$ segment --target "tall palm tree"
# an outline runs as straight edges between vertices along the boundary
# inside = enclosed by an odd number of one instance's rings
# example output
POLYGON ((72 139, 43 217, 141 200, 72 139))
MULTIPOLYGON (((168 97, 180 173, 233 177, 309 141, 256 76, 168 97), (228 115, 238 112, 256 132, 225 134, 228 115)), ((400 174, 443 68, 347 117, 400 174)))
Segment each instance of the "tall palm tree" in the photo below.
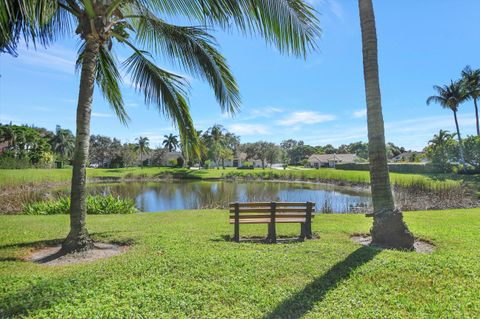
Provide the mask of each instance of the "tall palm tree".
POLYGON ((140 135, 140 137, 136 139, 137 143, 135 146, 135 150, 139 153, 140 157, 141 164, 142 170, 144 165, 143 160, 143 155, 147 154, 148 153, 149 141, 148 137, 141 137, 140 135))
POLYGON ((258 33, 284 53, 305 56, 308 51, 317 47, 317 41, 320 31, 314 10, 302 0, 151 0, 0 0, 0 51, 16 55, 18 45, 21 41, 47 46, 62 36, 78 36, 80 44, 77 66, 80 71, 80 85, 77 108, 77 124, 71 193, 70 232, 62 246, 65 252, 89 249, 94 246, 85 225, 86 165, 88 156, 91 114, 95 82, 121 121, 128 121, 120 89, 121 78, 118 61, 112 49, 118 46, 131 49, 132 55, 122 63, 123 70, 130 75, 133 86, 144 95, 146 104, 153 104, 165 115, 176 123, 182 140, 190 140, 194 146, 198 140, 190 115, 186 96, 188 87, 185 78, 158 67, 147 50, 176 61, 189 72, 206 80, 211 86, 222 109, 231 113, 239 109, 240 99, 237 84, 223 56, 217 51, 215 38, 207 32, 209 28, 217 26, 224 29, 234 26, 245 34, 258 33), (168 17, 181 16, 201 27, 179 26, 169 23, 159 16, 168 17))
POLYGON ((462 141, 457 114, 460 104, 465 101, 468 97, 466 93, 463 88, 461 80, 456 82, 452 81, 450 85, 446 85, 440 86, 436 85, 433 87, 437 94, 429 97, 426 102, 428 106, 429 105, 434 102, 440 104, 443 108, 448 109, 452 111, 454 115, 454 119, 459 143, 460 159, 462 163, 464 171, 466 169, 466 165, 463 152, 463 146, 462 141))
POLYGON ((403 220, 403 215, 395 206, 390 183, 385 140, 378 67, 377 39, 374 12, 372 0, 359 0, 359 11, 361 23, 364 74, 367 110, 371 189, 374 212, 373 216, 374 220, 371 232, 373 244, 399 249, 413 249, 414 238, 403 220))
POLYGON ((179 144, 179 142, 176 135, 174 135, 170 133, 169 135, 164 135, 164 139, 165 138, 162 143, 163 146, 169 150, 169 152, 176 150, 179 144))
POLYGON ((475 110, 476 122, 477 136, 480 136, 480 130, 479 115, 477 101, 480 96, 480 69, 473 70, 470 66, 466 66, 462 71, 462 85, 464 90, 468 97, 473 100, 475 110))

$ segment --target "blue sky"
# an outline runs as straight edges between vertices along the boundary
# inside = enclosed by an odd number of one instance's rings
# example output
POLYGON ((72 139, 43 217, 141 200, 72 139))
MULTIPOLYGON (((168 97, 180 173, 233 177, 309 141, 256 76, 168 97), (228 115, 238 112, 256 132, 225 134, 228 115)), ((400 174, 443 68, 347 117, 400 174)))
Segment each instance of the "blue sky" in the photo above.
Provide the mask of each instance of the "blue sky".
MULTIPOLYGON (((242 98, 242 111, 233 118, 222 114, 210 88, 200 80, 188 76, 191 86, 190 102, 192 115, 197 128, 204 130, 216 123, 240 135, 243 142, 262 140, 277 142, 288 138, 301 139, 312 145, 338 145, 367 139, 360 28, 356 0, 309 0, 319 12, 323 31, 319 52, 313 53, 305 60, 282 55, 260 38, 242 36, 234 32, 215 32, 221 51, 226 57, 240 87, 242 98)), ((414 149, 421 149, 439 129, 455 130, 452 112, 436 105, 426 106, 425 101, 432 92, 432 84, 448 84, 451 79, 456 79, 464 65, 480 68, 480 0, 411 0, 383 1, 375 0, 379 49, 380 74, 387 140, 414 149)), ((34 125, 54 129, 56 124, 74 130, 76 102, 79 76, 73 71, 78 41, 72 37, 58 42, 47 50, 21 47, 19 58, 0 55, 0 121, 34 125)), ((124 85, 123 94, 131 121, 128 127, 122 126, 97 90, 94 100, 92 123, 92 133, 118 137, 123 141, 133 142, 138 135, 150 137, 152 146, 158 145, 165 134, 176 131, 154 108, 146 108, 141 97, 130 87, 124 85)), ((461 105, 459 120, 463 135, 474 133, 473 103, 461 105)), ((167 69, 186 74, 181 70, 158 57, 156 61, 167 69)), ((116 51, 120 59, 128 56, 128 51, 116 51)))

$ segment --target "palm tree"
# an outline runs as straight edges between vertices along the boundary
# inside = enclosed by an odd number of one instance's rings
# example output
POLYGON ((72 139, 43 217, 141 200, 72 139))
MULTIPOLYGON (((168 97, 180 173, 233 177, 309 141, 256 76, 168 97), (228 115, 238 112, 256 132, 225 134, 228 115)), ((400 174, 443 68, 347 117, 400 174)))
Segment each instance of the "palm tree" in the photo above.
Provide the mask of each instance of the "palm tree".
POLYGON ((378 71, 377 40, 374 11, 372 0, 359 0, 359 11, 361 23, 364 74, 367 110, 368 134, 370 167, 371 189, 374 214, 373 226, 371 230, 372 244, 399 249, 413 249, 414 238, 403 220, 403 214, 395 208, 390 182, 387 159, 384 129, 379 78, 378 71))
POLYGON ((170 133, 169 135, 164 135, 164 139, 165 138, 162 143, 163 146, 169 150, 169 152, 176 150, 179 144, 179 142, 176 136, 170 133))
POLYGON ((59 154, 62 161, 70 158, 73 154, 74 149, 75 145, 75 138, 70 130, 66 129, 62 129, 61 127, 57 125, 55 133, 51 140, 52 149, 55 153, 59 154))
POLYGON ((140 155, 141 165, 142 170, 144 165, 143 160, 143 155, 147 154, 148 152, 149 141, 148 137, 141 137, 140 135, 140 137, 136 139, 137 143, 135 146, 135 151, 137 151, 140 155))
POLYGON ((209 147, 216 165, 217 169, 219 169, 219 165, 220 155, 225 145, 225 141, 224 138, 225 134, 225 130, 222 125, 216 124, 214 126, 210 128, 207 132, 209 139, 209 147))
POLYGON ((476 122, 477 136, 480 136, 480 130, 479 115, 477 101, 480 96, 480 69, 473 70, 470 66, 466 66, 462 71, 462 84, 463 88, 467 95, 469 99, 472 99, 474 103, 476 122))
POLYGON ((447 141, 451 140, 457 134, 452 134, 448 131, 443 130, 441 129, 438 134, 435 134, 432 139, 428 142, 429 144, 435 147, 437 146, 441 146, 445 145, 447 141))
POLYGON ((466 170, 466 165, 463 152, 463 147, 457 115, 459 105, 467 99, 467 96, 462 86, 462 82, 460 81, 454 82, 452 80, 450 85, 446 85, 440 86, 436 85, 432 88, 439 94, 431 96, 427 99, 427 106, 434 102, 440 104, 444 109, 449 109, 453 112, 459 144, 460 158, 464 170, 466 170))
POLYGON ((275 0, 168 0, 159 1, 125 0, 1 0, 0 5, 0 51, 16 55, 18 44, 23 42, 47 46, 62 36, 78 35, 80 45, 77 67, 80 72, 80 85, 77 108, 76 144, 73 159, 70 217, 70 232, 62 246, 65 253, 94 247, 85 225, 86 167, 88 156, 91 114, 95 82, 121 121, 128 122, 120 87, 122 78, 113 49, 118 46, 131 49, 132 54, 122 65, 124 72, 130 75, 133 87, 143 93, 146 104, 153 104, 164 114, 176 123, 182 140, 190 140, 194 146, 198 140, 190 115, 187 100, 187 83, 185 78, 162 69, 153 62, 152 57, 146 50, 162 55, 177 62, 189 72, 206 80, 212 88, 223 111, 232 113, 239 108, 240 98, 237 84, 224 58, 217 50, 215 38, 206 31, 215 26, 225 29, 234 26, 245 34, 258 33, 284 53, 305 56, 308 51, 317 47, 317 41, 320 31, 314 10, 302 0, 279 1, 275 0), (167 17, 181 16, 202 27, 179 26, 166 22, 160 15, 167 17))

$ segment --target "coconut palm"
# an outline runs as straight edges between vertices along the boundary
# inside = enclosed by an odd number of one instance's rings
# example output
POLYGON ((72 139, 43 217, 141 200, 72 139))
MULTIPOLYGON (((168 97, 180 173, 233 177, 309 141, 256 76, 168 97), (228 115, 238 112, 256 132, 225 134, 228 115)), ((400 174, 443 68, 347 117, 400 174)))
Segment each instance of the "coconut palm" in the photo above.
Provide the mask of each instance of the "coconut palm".
POLYGON ((77 109, 76 145, 73 160, 70 218, 70 232, 62 246, 65 252, 88 249, 94 246, 85 226, 86 164, 88 157, 90 125, 94 88, 96 83, 116 114, 123 123, 128 121, 120 88, 122 78, 118 62, 113 49, 119 47, 130 49, 132 53, 121 65, 125 73, 129 75, 131 84, 144 95, 145 103, 154 105, 177 125, 182 140, 190 140, 194 146, 198 140, 190 115, 187 100, 187 84, 185 78, 156 66, 149 51, 175 61, 189 72, 206 80, 211 86, 222 109, 228 112, 234 112, 239 108, 240 100, 237 84, 223 56, 217 51, 215 38, 207 32, 210 27, 228 28, 233 25, 242 33, 259 33, 282 52, 303 56, 311 49, 315 49, 320 30, 313 9, 302 0, 150 0, 0 0, 0 51, 16 55, 18 44, 24 42, 47 46, 62 36, 78 36, 80 45, 77 66, 80 71, 80 85, 77 109), (164 18, 171 18, 179 15, 201 27, 179 26, 167 22, 164 18))
POLYGON ((456 82, 452 81, 450 85, 446 85, 440 86, 436 85, 433 87, 437 94, 429 97, 426 102, 428 106, 432 103, 437 103, 441 105, 444 109, 449 109, 453 112, 457 135, 459 144, 460 159, 463 165, 463 169, 466 170, 466 166, 464 158, 462 141, 457 114, 460 104, 465 101, 468 97, 466 93, 463 88, 461 80, 456 82))
POLYGON ((473 100, 475 110, 476 122, 477 136, 480 136, 480 130, 479 115, 477 101, 480 96, 480 69, 473 70, 470 66, 466 66, 462 71, 462 85, 465 92, 468 98, 473 100))
POLYGON ((176 150, 179 145, 179 142, 176 136, 170 133, 169 135, 164 135, 164 139, 165 138, 162 143, 163 146, 169 150, 169 152, 176 150))
POLYGON ((141 164, 142 170, 144 165, 143 160, 143 155, 147 154, 148 153, 149 141, 148 137, 141 137, 141 136, 136 139, 135 151, 139 153, 140 157, 141 164))
POLYGON ((359 0, 359 10, 361 25, 364 74, 367 110, 369 153, 372 201, 374 212, 374 222, 371 230, 372 244, 401 249, 413 249, 414 238, 404 222, 402 213, 395 208, 390 182, 387 159, 384 129, 378 68, 377 38, 373 5, 371 0, 359 0))

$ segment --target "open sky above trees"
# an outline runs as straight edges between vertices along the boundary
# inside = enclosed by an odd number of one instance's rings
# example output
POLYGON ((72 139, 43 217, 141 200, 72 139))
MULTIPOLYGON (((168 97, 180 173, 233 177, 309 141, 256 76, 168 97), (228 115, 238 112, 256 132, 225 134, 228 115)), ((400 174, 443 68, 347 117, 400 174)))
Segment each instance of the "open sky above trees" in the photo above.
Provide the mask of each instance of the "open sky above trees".
MULTIPOLYGON (((233 119, 222 115, 211 91, 205 83, 191 78, 191 98, 192 114, 197 129, 205 130, 216 122, 242 137, 242 142, 265 140, 277 143, 290 138, 303 140, 312 145, 338 145, 366 139, 366 126, 359 23, 356 2, 327 0, 310 0, 321 13, 321 24, 324 32, 320 52, 310 56, 306 61, 277 54, 274 48, 265 47, 263 39, 251 39, 235 34, 215 33, 225 55, 239 83, 243 101, 242 112, 233 119)), ((421 150, 439 129, 455 131, 451 113, 438 107, 425 105, 426 98, 432 94, 432 85, 444 83, 459 78, 461 70, 469 63, 473 68, 480 68, 480 43, 478 37, 480 1, 464 0, 456 2, 431 0, 418 1, 411 0, 395 3, 375 3, 379 41, 379 59, 387 140, 411 149, 421 150), (455 38, 455 46, 444 45, 455 38)), ((0 122, 19 124, 32 124, 54 130, 56 124, 74 131, 76 102, 78 91, 78 75, 74 73, 75 43, 64 41, 55 45, 48 51, 22 48, 17 59, 3 54, 0 60, 0 122)), ((126 86, 124 92, 127 108, 132 120, 128 127, 122 127, 97 90, 95 100, 91 133, 117 137, 126 142, 134 142, 137 136, 149 137, 151 146, 161 145, 164 135, 175 131, 170 124, 153 109, 144 109, 142 97, 126 86)), ((468 102, 460 106, 459 119, 462 134, 467 135, 475 133, 472 103, 468 102)), ((182 74, 180 69, 158 58, 159 64, 182 74)), ((126 57, 126 52, 117 51, 118 57, 126 57)))

